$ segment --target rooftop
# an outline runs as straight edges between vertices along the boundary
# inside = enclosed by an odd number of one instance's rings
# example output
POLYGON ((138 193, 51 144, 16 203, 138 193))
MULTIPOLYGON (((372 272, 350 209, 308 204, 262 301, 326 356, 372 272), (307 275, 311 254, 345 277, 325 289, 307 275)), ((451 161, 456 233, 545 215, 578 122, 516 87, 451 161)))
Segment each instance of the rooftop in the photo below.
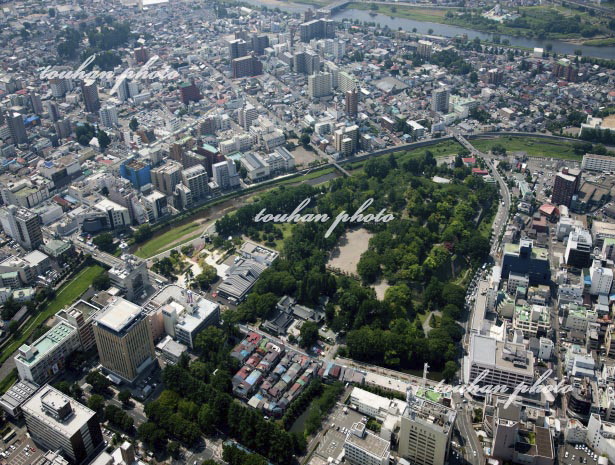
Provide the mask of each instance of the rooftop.
POLYGON ((43 357, 69 337, 76 332, 76 328, 64 322, 62 322, 56 325, 45 334, 29 346, 25 344, 20 347, 19 353, 15 358, 21 362, 28 365, 34 365, 40 361, 43 357))
POLYGON ((383 439, 366 430, 364 434, 361 438, 352 432, 349 432, 346 437, 346 444, 351 444, 379 458, 384 459, 390 455, 390 442, 383 439))
POLYGON ((101 312, 95 320, 98 324, 102 325, 116 332, 120 332, 132 323, 141 313, 141 307, 129 301, 122 298, 116 298, 101 312))
POLYGON ((41 420, 51 429, 59 432, 67 437, 71 437, 85 425, 96 413, 78 402, 49 385, 47 385, 42 388, 21 407, 24 412, 41 420), (55 418, 46 411, 47 409, 43 404, 55 407, 60 407, 69 404, 73 412, 68 416, 60 420, 55 418))

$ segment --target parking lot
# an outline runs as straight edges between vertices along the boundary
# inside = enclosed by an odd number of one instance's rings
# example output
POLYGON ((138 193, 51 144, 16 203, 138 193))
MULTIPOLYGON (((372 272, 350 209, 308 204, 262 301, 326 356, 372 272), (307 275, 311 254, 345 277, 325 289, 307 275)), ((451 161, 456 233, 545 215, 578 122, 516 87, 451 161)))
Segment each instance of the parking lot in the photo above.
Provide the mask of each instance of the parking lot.
POLYGON ((598 456, 593 453, 588 447, 583 444, 579 445, 566 444, 566 445, 560 447, 559 452, 560 463, 571 464, 569 465, 578 464, 597 464, 598 456))
POLYGON ((308 448, 309 451, 314 447, 314 443, 319 443, 309 463, 311 465, 318 463, 326 462, 330 456, 336 460, 343 451, 343 448, 347 432, 351 429, 353 424, 361 420, 365 416, 347 407, 344 413, 345 406, 342 404, 337 404, 328 417, 322 421, 322 429, 312 441, 308 448))
POLYGON ((2 459, 1 463, 9 465, 28 465, 34 462, 43 455, 43 451, 38 448, 31 439, 24 436, 24 440, 17 440, 10 445, 4 453, 8 456, 2 459))

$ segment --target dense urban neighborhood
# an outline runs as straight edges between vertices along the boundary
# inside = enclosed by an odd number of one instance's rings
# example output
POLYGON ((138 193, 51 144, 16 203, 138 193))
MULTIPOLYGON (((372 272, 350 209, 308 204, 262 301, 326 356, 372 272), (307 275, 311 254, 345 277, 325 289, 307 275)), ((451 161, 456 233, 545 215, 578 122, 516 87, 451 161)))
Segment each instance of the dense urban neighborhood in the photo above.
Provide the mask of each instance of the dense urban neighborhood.
POLYGON ((59 0, 17 0, 0 2, 0 462, 4 465, 522 465, 615 464, 615 83, 615 7, 612 1, 363 1, 59 0))

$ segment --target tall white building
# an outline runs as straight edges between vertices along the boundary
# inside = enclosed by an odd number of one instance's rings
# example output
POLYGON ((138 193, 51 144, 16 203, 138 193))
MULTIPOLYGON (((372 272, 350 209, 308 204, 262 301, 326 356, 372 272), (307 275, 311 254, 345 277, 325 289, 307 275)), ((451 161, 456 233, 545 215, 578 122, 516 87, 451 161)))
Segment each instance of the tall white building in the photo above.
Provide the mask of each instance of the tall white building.
POLYGON ((587 431, 586 442, 592 450, 600 456, 605 455, 608 459, 609 463, 615 463, 615 424, 611 423, 603 422, 598 414, 592 413, 588 422, 587 431))
POLYGON ((308 92, 311 99, 319 98, 328 96, 332 95, 332 77, 331 73, 325 72, 318 72, 318 73, 308 76, 308 92))
POLYGON ((182 171, 182 176, 183 182, 191 191, 193 200, 197 200, 205 198, 209 192, 208 182, 209 180, 206 169, 201 165, 196 165, 182 171))
POLYGON ((119 124, 118 116, 116 107, 113 105, 107 105, 100 109, 99 113, 101 124, 104 127, 110 128, 115 127, 119 124))
POLYGON ((432 111, 447 113, 448 111, 450 94, 448 90, 444 88, 440 88, 433 91, 432 96, 432 100, 431 107, 432 111))
POLYGON ((239 175, 236 170, 235 164, 231 159, 213 164, 212 169, 213 178, 217 185, 222 189, 228 189, 236 187, 240 185, 239 175))
POLYGON ((377 436, 371 432, 367 431, 365 423, 357 422, 352 427, 345 440, 344 447, 345 452, 344 457, 351 465, 388 465, 390 454, 390 442, 377 436))
POLYGON ((408 406, 401 419, 401 425, 399 435, 399 455, 418 465, 444 465, 447 461, 449 446, 456 415, 456 411, 441 404, 408 394, 408 406))
POLYGON ((55 451, 59 449, 71 462, 79 465, 86 463, 103 447, 103 438, 99 423, 95 412, 50 386, 46 385, 42 388, 23 405, 22 409, 28 430, 33 440, 47 449, 55 451))
POLYGON ((594 260, 589 270, 589 276, 591 280, 590 293, 592 295, 609 294, 613 283, 613 270, 603 266, 601 260, 594 260))
POLYGON ((256 108, 252 104, 248 103, 245 107, 241 108, 238 113, 238 121, 239 125, 243 127, 243 129, 247 131, 258 118, 258 112, 256 108))

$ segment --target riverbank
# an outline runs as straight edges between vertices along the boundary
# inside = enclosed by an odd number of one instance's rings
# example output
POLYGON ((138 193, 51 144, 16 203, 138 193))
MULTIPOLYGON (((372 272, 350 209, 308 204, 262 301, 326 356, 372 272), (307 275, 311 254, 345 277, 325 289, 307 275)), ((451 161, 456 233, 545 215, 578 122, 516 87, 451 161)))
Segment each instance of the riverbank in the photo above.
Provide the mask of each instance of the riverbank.
POLYGON ((462 27, 486 33, 532 39, 570 41, 571 45, 606 46, 615 44, 615 38, 603 37, 594 39, 597 43, 587 43, 592 41, 584 38, 580 32, 549 32, 550 24, 556 21, 573 21, 572 16, 578 16, 586 27, 594 27, 605 35, 612 33, 600 20, 584 13, 558 6, 548 8, 542 7, 525 7, 519 8, 525 25, 513 27, 485 18, 478 14, 468 14, 457 8, 432 8, 420 6, 404 5, 394 5, 387 2, 377 3, 350 3, 347 8, 375 13, 395 18, 401 18, 462 27))
MULTIPOLYGON (((419 36, 437 36, 445 38, 459 37, 464 36, 470 41, 478 39, 484 44, 493 43, 497 46, 501 46, 527 49, 542 48, 559 55, 566 55, 573 56, 579 52, 585 57, 611 60, 615 54, 615 47, 578 45, 561 40, 507 35, 498 31, 486 31, 482 32, 477 29, 484 29, 473 24, 455 23, 464 25, 452 25, 446 16, 434 18, 430 21, 415 19, 410 17, 413 10, 406 6, 388 5, 387 8, 395 7, 395 13, 388 10, 372 11, 366 8, 362 9, 351 8, 338 11, 332 16, 335 21, 357 21, 369 24, 375 24, 395 30, 401 29, 414 32, 419 36), (406 10, 407 17, 400 17, 402 10, 406 10)), ((422 15, 439 15, 430 7, 418 12, 422 15)), ((379 8, 387 6, 380 4, 379 8)), ((251 0, 255 2, 259 0, 251 0)))

